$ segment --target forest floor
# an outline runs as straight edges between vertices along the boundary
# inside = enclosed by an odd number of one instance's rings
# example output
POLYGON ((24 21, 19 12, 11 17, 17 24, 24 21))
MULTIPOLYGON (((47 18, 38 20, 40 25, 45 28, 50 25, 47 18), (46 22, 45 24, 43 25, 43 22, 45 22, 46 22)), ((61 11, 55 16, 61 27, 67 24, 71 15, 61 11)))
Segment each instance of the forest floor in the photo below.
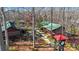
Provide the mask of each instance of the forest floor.
MULTIPOLYGON (((16 45, 10 46, 9 50, 12 51, 54 51, 54 48, 50 47, 42 47, 33 49, 33 45, 31 44, 29 43, 31 42, 16 42, 16 45), (28 44, 28 45, 27 46, 27 44, 28 44)), ((74 48, 69 48, 65 47, 65 49, 64 47, 65 51, 79 51, 74 48)))

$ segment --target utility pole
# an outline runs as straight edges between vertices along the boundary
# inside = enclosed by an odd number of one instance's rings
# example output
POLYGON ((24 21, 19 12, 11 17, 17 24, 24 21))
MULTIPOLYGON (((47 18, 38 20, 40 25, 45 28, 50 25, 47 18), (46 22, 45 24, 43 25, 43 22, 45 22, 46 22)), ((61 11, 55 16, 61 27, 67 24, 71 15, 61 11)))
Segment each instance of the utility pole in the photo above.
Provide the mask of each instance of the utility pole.
POLYGON ((1 12, 3 23, 3 24, 5 28, 5 38, 6 50, 8 50, 9 46, 8 34, 6 27, 6 17, 4 12, 4 8, 2 6, 1 8, 1 12))
POLYGON ((33 49, 35 46, 35 8, 33 6, 32 11, 32 30, 33 42, 33 49))

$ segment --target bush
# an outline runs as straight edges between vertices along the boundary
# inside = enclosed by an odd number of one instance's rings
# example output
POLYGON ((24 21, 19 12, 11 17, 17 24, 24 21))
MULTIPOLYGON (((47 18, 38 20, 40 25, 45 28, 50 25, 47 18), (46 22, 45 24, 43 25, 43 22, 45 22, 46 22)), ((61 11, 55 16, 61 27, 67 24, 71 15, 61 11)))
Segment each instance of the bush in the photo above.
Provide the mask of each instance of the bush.
POLYGON ((9 47, 9 51, 16 51, 18 50, 14 47, 9 47))
POLYGON ((38 49, 36 48, 32 48, 32 51, 38 51, 38 49))
POLYGON ((68 48, 71 48, 71 44, 70 43, 66 43, 66 45, 64 45, 68 48))
POLYGON ((79 50, 79 46, 78 44, 76 48, 79 50))

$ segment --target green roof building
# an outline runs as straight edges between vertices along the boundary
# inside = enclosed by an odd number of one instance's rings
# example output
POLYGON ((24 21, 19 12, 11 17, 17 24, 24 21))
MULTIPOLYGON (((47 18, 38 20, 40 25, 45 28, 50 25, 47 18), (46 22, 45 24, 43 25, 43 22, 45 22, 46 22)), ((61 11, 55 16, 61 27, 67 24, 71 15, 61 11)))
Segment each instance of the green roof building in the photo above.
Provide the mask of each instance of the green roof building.
MULTIPOLYGON (((12 22, 8 21, 6 23, 6 29, 13 27, 14 27, 14 24, 12 22)), ((5 25, 3 23, 2 27, 2 31, 5 31, 5 25)))
POLYGON ((60 28, 62 26, 60 24, 52 23, 47 24, 49 25, 44 25, 43 27, 49 30, 54 30, 60 28))
POLYGON ((39 24, 43 26, 50 24, 49 23, 51 22, 47 21, 43 21, 39 24))

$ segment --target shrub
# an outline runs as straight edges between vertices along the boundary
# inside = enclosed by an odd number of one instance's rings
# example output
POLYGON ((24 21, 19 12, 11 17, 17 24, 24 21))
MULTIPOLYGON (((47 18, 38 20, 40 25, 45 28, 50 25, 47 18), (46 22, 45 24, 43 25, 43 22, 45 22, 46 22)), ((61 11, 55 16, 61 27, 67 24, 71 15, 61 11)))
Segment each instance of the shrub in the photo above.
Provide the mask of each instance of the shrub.
POLYGON ((18 50, 14 47, 9 47, 9 51, 16 51, 18 50))
POLYGON ((66 45, 64 45, 68 48, 71 48, 71 44, 70 43, 66 43, 66 45))
POLYGON ((76 48, 79 50, 79 46, 78 44, 76 48))

